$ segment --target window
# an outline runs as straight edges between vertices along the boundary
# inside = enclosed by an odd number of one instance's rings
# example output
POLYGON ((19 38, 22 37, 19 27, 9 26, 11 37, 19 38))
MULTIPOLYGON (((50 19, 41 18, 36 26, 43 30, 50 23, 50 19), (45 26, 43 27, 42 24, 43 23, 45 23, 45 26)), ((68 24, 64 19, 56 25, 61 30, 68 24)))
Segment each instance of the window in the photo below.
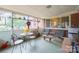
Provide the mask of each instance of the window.
POLYGON ((5 25, 6 23, 6 18, 4 17, 0 17, 0 25, 5 25))
POLYGON ((24 15, 14 14, 13 15, 13 24, 14 30, 23 30, 24 25, 25 26, 28 19, 27 20, 28 17, 24 15))
POLYGON ((11 26, 12 14, 11 12, 4 11, 0 11, 0 31, 2 31, 11 30, 11 26))
MULTIPOLYGON (((24 15, 16 13, 14 13, 6 11, 0 11, 0 29, 1 31, 6 30, 11 30, 12 28, 12 26, 13 25, 13 29, 16 30, 23 30, 24 26, 28 25, 26 24, 28 20, 31 22, 30 29, 37 29, 38 27, 41 28, 43 27, 43 20, 35 17, 24 15), (13 24, 12 23, 12 19, 13 20, 13 24)), ((49 26, 49 25, 48 24, 48 26, 49 26)))
POLYGON ((46 27, 50 27, 50 19, 46 19, 46 27))

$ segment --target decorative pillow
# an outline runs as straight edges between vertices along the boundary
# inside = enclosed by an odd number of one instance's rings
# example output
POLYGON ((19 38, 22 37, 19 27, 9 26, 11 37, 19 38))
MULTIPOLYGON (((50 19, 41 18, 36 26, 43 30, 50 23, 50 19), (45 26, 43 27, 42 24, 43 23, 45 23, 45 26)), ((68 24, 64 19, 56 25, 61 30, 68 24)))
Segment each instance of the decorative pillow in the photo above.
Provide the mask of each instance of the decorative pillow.
POLYGON ((8 46, 8 41, 5 41, 0 39, 0 48, 7 48, 8 46))

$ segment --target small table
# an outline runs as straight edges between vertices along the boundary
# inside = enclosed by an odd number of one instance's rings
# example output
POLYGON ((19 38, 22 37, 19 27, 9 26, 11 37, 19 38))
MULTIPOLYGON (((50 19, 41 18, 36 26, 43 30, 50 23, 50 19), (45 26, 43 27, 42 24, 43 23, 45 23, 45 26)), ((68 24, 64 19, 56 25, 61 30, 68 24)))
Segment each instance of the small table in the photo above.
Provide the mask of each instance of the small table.
POLYGON ((43 35, 45 41, 45 37, 48 35, 43 35))
POLYGON ((45 41, 46 38, 49 38, 49 41, 51 41, 52 37, 51 35, 43 35, 45 41))
POLYGON ((21 33, 20 35, 25 41, 31 38, 35 38, 35 37, 32 32, 28 32, 24 33, 21 33))

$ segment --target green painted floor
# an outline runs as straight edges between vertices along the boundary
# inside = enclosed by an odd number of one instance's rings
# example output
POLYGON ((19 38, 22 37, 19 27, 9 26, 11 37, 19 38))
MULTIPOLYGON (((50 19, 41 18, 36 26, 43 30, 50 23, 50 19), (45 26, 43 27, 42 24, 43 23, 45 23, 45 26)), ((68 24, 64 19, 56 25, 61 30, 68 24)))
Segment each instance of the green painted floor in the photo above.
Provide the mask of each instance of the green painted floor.
POLYGON ((63 51, 61 47, 61 43, 60 43, 56 41, 48 42, 50 41, 45 40, 44 41, 42 37, 37 39, 36 39, 26 42, 25 42, 22 44, 20 44, 16 46, 6 49, 2 51, 0 51, 0 53, 63 53, 63 51), (13 48, 14 48, 14 49, 13 50, 13 48))

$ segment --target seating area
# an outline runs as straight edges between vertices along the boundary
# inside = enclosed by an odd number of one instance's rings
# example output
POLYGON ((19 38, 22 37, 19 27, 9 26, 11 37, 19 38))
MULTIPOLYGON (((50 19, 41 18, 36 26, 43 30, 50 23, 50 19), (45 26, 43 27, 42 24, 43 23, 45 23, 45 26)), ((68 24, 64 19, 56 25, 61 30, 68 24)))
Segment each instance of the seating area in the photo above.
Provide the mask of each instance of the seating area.
POLYGON ((63 5, 59 6, 60 5, 54 6, 56 5, 51 5, 51 7, 49 8, 46 7, 49 5, 41 5, 43 6, 37 5, 27 5, 19 6, 21 5, 15 6, 17 5, 13 6, 9 6, 5 5, 6 6, 0 6, 0 53, 79 53, 79 11, 75 9, 79 8, 79 6, 75 5, 67 6, 63 5))

